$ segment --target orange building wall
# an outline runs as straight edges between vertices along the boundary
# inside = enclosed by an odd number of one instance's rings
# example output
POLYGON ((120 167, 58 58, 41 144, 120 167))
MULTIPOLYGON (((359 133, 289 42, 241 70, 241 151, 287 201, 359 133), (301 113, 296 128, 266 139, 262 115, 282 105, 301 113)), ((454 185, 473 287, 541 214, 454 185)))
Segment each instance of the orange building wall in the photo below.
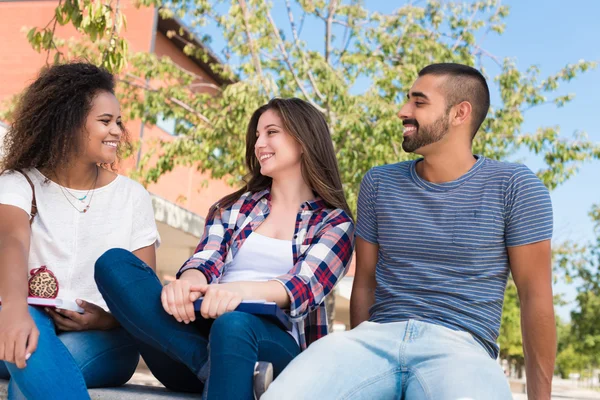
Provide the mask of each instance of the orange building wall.
MULTIPOLYGON (((36 78, 40 68, 45 64, 46 54, 40 54, 34 51, 27 41, 26 32, 22 31, 24 27, 30 28, 35 27, 43 28, 52 18, 58 1, 54 0, 46 1, 18 1, 0 2, 0 102, 21 91, 36 78)), ((150 51, 152 27, 154 12, 153 8, 136 8, 128 1, 121 1, 121 9, 127 19, 127 30, 123 33, 129 42, 131 51, 150 51)), ((77 32, 70 24, 64 26, 57 25, 56 32, 57 36, 64 39, 78 36, 77 32)))
MULTIPOLYGON (((46 55, 35 52, 28 43, 23 27, 44 27, 51 20, 58 0, 46 1, 22 1, 0 2, 0 102, 5 101, 22 90, 36 78, 39 71, 46 61, 46 55)), ((200 215, 205 216, 210 205, 234 190, 222 181, 211 180, 208 187, 201 185, 208 177, 199 173, 194 168, 178 167, 173 172, 161 177, 157 184, 150 185, 149 191, 178 204, 200 215)), ((129 41, 130 51, 150 51, 151 46, 154 12, 153 8, 135 8, 130 1, 121 1, 121 9, 127 19, 127 30, 121 34, 129 41)), ((168 56, 184 68, 202 77, 208 82, 214 83, 197 65, 179 50, 161 32, 156 33, 155 51, 158 56, 168 56)), ((156 127, 145 126, 144 131, 144 141, 143 152, 149 150, 149 144, 157 139, 174 140, 169 134, 156 127)), ((79 36, 77 32, 71 25, 63 26, 57 25, 56 33, 58 37, 66 39, 79 36)), ((140 121, 127 121, 127 126, 134 141, 139 137, 141 125, 140 121)), ((122 163, 123 169, 119 172, 124 173, 135 165, 132 159, 122 163)))

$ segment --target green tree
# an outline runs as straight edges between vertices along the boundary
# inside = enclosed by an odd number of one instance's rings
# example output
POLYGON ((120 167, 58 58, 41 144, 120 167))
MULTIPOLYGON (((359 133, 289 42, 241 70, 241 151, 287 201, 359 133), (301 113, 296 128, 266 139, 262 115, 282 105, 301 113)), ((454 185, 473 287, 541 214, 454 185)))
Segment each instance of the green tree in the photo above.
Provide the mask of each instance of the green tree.
POLYGON ((500 349, 500 358, 508 360, 510 364, 514 365, 519 372, 524 366, 524 360, 522 344, 521 325, 521 318, 519 306, 519 300, 516 285, 511 278, 506 287, 500 332, 498 342, 500 349))
MULTIPOLYGON (((600 146, 588 140, 583 133, 571 138, 560 136, 558 127, 541 127, 534 132, 524 132, 522 125, 528 110, 550 102, 560 108, 574 97, 560 93, 559 86, 597 64, 580 60, 552 74, 542 74, 537 66, 519 68, 511 58, 498 59, 480 44, 487 35, 503 33, 509 9, 497 0, 483 0, 460 3, 430 0, 420 6, 408 1, 389 14, 370 12, 360 0, 285 0, 287 18, 275 20, 270 3, 264 0, 139 0, 142 6, 159 6, 162 17, 176 16, 185 20, 200 42, 209 43, 209 38, 199 34, 207 23, 215 24, 225 40, 225 65, 213 65, 214 71, 233 83, 224 87, 212 87, 214 93, 198 93, 195 86, 202 79, 167 59, 144 53, 130 53, 120 31, 125 26, 118 0, 62 0, 56 8, 55 20, 44 29, 32 28, 27 36, 35 49, 53 54, 55 61, 83 54, 119 74, 121 99, 131 118, 139 118, 148 123, 155 123, 157 116, 187 120, 189 124, 178 125, 178 140, 156 144, 155 151, 159 158, 151 164, 145 156, 134 175, 144 183, 154 182, 178 164, 193 165, 217 178, 225 177, 237 184, 244 175, 244 131, 251 112, 273 96, 296 96, 307 100, 324 113, 330 125, 349 202, 355 206, 360 181, 367 170, 376 165, 401 161, 411 157, 400 150, 402 128, 396 114, 406 92, 423 66, 435 62, 457 62, 475 66, 487 74, 486 64, 501 70, 497 76, 488 76, 500 98, 493 106, 474 143, 475 152, 497 159, 506 159, 524 148, 541 157, 546 165, 536 173, 551 190, 573 175, 583 161, 600 157, 600 146), (74 25, 84 36, 83 42, 68 45, 53 35, 56 23, 74 25), (306 21, 319 22, 325 29, 319 48, 312 47, 302 38, 306 21), (366 89, 356 93, 356 84, 367 81, 366 89), (147 82, 163 82, 168 84, 152 86, 147 82)), ((509 283, 500 343, 506 356, 522 357, 518 332, 518 300, 513 283, 509 283)), ((185 53, 208 59, 205 50, 196 46, 186 31, 168 33, 186 42, 185 53)))
POLYGON ((576 339, 572 333, 572 327, 571 323, 566 323, 557 318, 557 331, 558 343, 556 363, 556 372, 564 379, 568 378, 570 373, 575 373, 584 370, 589 364, 589 358, 587 354, 581 352, 576 345, 576 339))
MULTIPOLYGON (((163 17, 179 16, 198 32, 210 21, 217 26, 226 41, 223 51, 230 63, 214 67, 214 71, 235 82, 210 94, 193 91, 198 77, 176 65, 170 59, 142 53, 130 54, 120 32, 125 23, 117 0, 62 0, 56 8, 55 20, 44 29, 33 28, 27 35, 34 48, 55 54, 57 60, 83 53, 118 73, 127 65, 127 73, 120 75, 123 99, 130 116, 154 123, 158 115, 188 120, 191 124, 178 126, 178 141, 158 144, 159 158, 154 165, 145 165, 140 174, 141 182, 153 182, 178 164, 196 165, 216 178, 229 177, 236 183, 245 175, 243 139, 250 112, 273 96, 298 96, 311 102, 326 115, 331 126, 347 194, 351 204, 355 204, 361 178, 371 166, 404 160, 411 157, 400 150, 402 128, 396 114, 400 103, 421 67, 436 61, 459 62, 483 68, 486 60, 496 63, 501 70, 498 76, 489 78, 497 84, 501 101, 493 107, 475 142, 475 151, 497 159, 505 159, 523 147, 543 157, 546 165, 538 174, 549 188, 555 187, 573 174, 581 162, 600 154, 599 146, 587 140, 584 134, 570 140, 560 136, 558 127, 542 127, 535 132, 523 132, 521 127, 528 109, 551 102, 560 108, 573 96, 555 94, 561 82, 568 81, 596 64, 584 61, 568 65, 557 73, 542 77, 536 65, 521 71, 510 58, 500 60, 481 47, 478 40, 489 34, 502 34, 509 9, 496 0, 456 3, 431 1, 419 6, 408 3, 389 14, 370 12, 358 1, 285 1, 289 17, 284 21, 274 19, 270 4, 263 0, 209 1, 205 0, 177 1, 141 0, 140 4, 160 6, 163 17), (87 45, 71 46, 67 55, 57 51, 63 43, 52 34, 55 24, 71 23, 84 34, 87 45), (302 38, 301 27, 306 20, 320 21, 325 28, 321 49, 310 48, 302 38), (368 79, 369 86, 359 94, 352 90, 360 79, 368 79), (153 87, 147 85, 148 79, 169 84, 153 87)), ((186 32, 170 32, 188 43, 184 52, 206 58, 204 49, 195 47, 186 32)), ((205 43, 209 38, 197 36, 205 43)))
POLYGON ((583 265, 576 266, 574 274, 580 283, 577 289, 576 304, 576 309, 571 312, 571 331, 574 340, 573 347, 580 354, 585 354, 588 362, 591 366, 596 367, 600 366, 600 206, 595 205, 590 214, 595 223, 596 241, 592 244, 587 257, 588 263, 583 265))

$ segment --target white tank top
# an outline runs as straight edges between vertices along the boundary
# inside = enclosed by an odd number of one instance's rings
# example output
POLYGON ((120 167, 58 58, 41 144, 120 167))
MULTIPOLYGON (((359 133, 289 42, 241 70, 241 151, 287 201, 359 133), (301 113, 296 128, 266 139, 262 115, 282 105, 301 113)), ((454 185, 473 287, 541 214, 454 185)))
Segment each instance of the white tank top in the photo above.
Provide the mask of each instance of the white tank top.
MULTIPOLYGON (((287 274, 293 268, 293 253, 291 240, 283 240, 272 238, 253 232, 246 239, 234 258, 225 268, 224 273, 218 283, 224 283, 244 281, 267 281, 281 275, 287 274)), ((299 343, 298 329, 295 323, 290 333, 299 343)))

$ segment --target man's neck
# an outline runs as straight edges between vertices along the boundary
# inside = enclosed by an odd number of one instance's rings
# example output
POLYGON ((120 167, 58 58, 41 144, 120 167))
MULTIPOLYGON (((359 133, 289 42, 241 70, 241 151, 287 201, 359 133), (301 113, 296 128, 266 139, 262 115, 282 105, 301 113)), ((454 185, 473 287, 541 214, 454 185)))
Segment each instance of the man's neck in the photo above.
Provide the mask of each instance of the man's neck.
POLYGON ((432 183, 442 183, 454 181, 458 179, 469 171, 477 161, 470 149, 461 151, 448 151, 425 155, 423 160, 416 165, 416 171, 421 178, 432 183))

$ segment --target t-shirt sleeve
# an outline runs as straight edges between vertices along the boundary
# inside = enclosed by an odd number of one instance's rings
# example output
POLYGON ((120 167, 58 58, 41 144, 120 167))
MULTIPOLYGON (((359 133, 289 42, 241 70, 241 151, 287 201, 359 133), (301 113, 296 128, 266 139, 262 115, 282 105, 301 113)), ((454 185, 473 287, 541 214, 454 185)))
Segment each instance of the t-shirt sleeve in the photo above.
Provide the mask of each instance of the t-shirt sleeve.
POLYGON ((33 194, 31 187, 23 175, 17 172, 11 171, 7 171, 7 172, 0 174, 0 204, 8 205, 17 207, 25 211, 30 217, 33 194))
POLYGON ((375 244, 379 244, 377 239, 378 233, 376 215, 375 211, 376 195, 376 189, 373 177, 373 169, 370 169, 364 177, 361 183, 358 200, 356 235, 369 242, 375 244))
POLYGON ((506 246, 511 247, 525 245, 551 239, 553 230, 553 213, 550 195, 548 190, 536 175, 526 166, 520 166, 514 173, 509 182, 506 194, 506 221, 505 236, 506 246))
POLYGON ((134 208, 133 219, 133 237, 131 243, 131 247, 130 251, 134 251, 154 244, 157 249, 160 245, 160 236, 157 228, 151 199, 149 193, 141 185, 135 188, 134 208))

